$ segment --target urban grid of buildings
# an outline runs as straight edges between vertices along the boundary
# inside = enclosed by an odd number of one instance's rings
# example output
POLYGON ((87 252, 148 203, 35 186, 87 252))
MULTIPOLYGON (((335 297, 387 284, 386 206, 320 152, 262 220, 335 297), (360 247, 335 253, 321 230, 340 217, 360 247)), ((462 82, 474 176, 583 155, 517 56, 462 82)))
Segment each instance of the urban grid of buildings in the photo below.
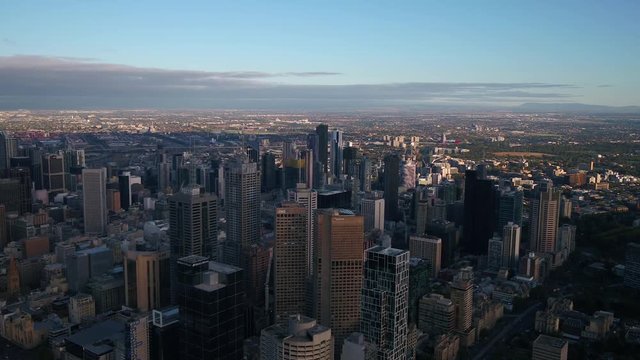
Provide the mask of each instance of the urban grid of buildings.
MULTIPOLYGON (((569 288, 555 288, 553 297, 535 298, 531 295, 554 281, 552 275, 576 253, 577 221, 597 201, 614 193, 608 187, 630 188, 631 197, 606 212, 638 214, 638 179, 612 172, 596 159, 573 169, 542 169, 522 158, 506 161, 470 160, 454 129, 431 136, 377 135, 357 136, 349 122, 344 127, 269 117, 271 126, 292 128, 289 134, 250 132, 261 127, 259 120, 231 121, 244 127, 215 134, 195 131, 190 139, 174 130, 169 120, 148 123, 118 136, 94 124, 127 126, 125 121, 91 116, 73 133, 52 130, 47 134, 14 128, 0 132, 0 266, 0 336, 25 350, 44 349, 57 359, 373 359, 378 360, 486 358, 503 334, 533 331, 528 359, 566 360, 575 343, 607 340, 623 324, 604 308, 590 315, 574 310, 569 288)), ((640 290, 640 241, 628 241, 623 262, 610 266, 618 285, 631 292, 640 290)), ((640 343, 640 322, 623 325, 628 343, 640 343)), ((477 125, 469 130, 498 142, 506 139, 477 125)), ((594 262, 588 267, 596 272, 605 266, 594 262)))

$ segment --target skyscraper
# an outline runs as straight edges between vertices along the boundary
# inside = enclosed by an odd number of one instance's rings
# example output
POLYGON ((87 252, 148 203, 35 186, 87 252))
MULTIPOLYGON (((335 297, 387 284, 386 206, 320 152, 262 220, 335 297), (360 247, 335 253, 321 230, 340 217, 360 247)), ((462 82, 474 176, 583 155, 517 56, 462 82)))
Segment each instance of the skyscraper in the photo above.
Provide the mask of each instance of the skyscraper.
POLYGON ((409 290, 409 251, 377 246, 366 250, 366 260, 364 266, 364 281, 362 293, 362 300, 360 326, 360 331, 368 342, 375 345, 378 359, 401 360, 407 359, 407 354, 409 290))
POLYGON ((227 237, 224 252, 224 262, 235 266, 242 267, 242 252, 251 245, 258 243, 260 231, 260 176, 256 163, 233 161, 228 163, 224 170, 225 184, 225 204, 227 224, 227 237))
POLYGON ((48 155, 44 155, 42 159, 42 168, 43 188, 48 190, 49 193, 58 193, 66 191, 67 189, 64 159, 64 156, 57 154, 50 154, 48 155))
POLYGON ((522 227, 523 194, 523 190, 517 189, 515 190, 502 190, 499 197, 498 212, 498 218, 497 229, 501 229, 510 222, 522 227))
POLYGON ((336 178, 340 178, 343 172, 343 133, 341 130, 333 129, 331 136, 331 149, 330 153, 331 161, 331 172, 336 178))
POLYGON ((531 200, 530 229, 530 248, 535 251, 541 253, 553 253, 556 249, 557 232, 559 219, 560 191, 556 190, 553 187, 549 186, 536 192, 531 200))
POLYGON ((371 171, 371 162, 368 157, 364 156, 360 161, 359 174, 360 183, 360 187, 361 191, 367 192, 371 191, 371 182, 372 178, 371 171))
POLYGON ((358 331, 360 320, 360 301, 362 284, 364 244, 363 225, 363 218, 348 210, 328 209, 318 209, 316 216, 316 234, 314 255, 313 294, 314 298, 313 307, 315 318, 323 325, 330 327, 335 337, 335 344, 342 344, 344 339, 353 332, 358 331))
POLYGON ((315 218, 318 205, 317 198, 317 193, 315 190, 299 186, 294 190, 288 190, 288 200, 293 201, 303 206, 307 212, 307 218, 306 216, 307 224, 306 232, 307 238, 306 250, 307 270, 307 276, 311 276, 313 272, 313 261, 315 218))
POLYGON ((267 151, 262 157, 262 191, 267 192, 272 190, 276 188, 276 182, 277 178, 276 171, 275 155, 267 151))
POLYGON ((385 220, 395 220, 399 217, 398 210, 398 191, 400 175, 400 160, 399 155, 391 154, 384 157, 384 189, 385 211, 385 220))
POLYGON ((409 242, 410 252, 413 257, 417 257, 427 261, 429 263, 431 270, 431 277, 436 278, 441 269, 442 247, 442 241, 440 238, 433 236, 426 235, 422 236, 411 236, 409 242))
POLYGON ((101 168, 97 169, 82 169, 83 195, 83 206, 84 230, 86 234, 95 234, 102 235, 106 233, 107 217, 106 180, 106 168, 101 168))
POLYGON ((364 229, 366 233, 375 229, 384 230, 385 202, 385 200, 380 198, 365 198, 361 200, 360 208, 360 212, 364 219, 364 229))
POLYGON ((274 278, 274 310, 276 323, 284 325, 288 322, 291 315, 304 314, 306 306, 306 281, 308 273, 307 249, 308 245, 307 228, 307 219, 308 213, 306 208, 296 202, 286 202, 276 209, 276 218, 275 222, 276 234, 276 241, 274 255, 274 265, 275 269, 274 278))
MULTIPOLYGON (((185 187, 179 193, 172 196, 168 199, 169 207, 169 236, 170 244, 172 288, 175 284, 176 264, 178 259, 186 256, 195 255, 206 257, 210 259, 217 259, 218 248, 217 237, 217 198, 213 194, 200 193, 199 187, 185 187)), ((172 299, 176 293, 172 290, 172 299)))
POLYGON ((314 319, 298 315, 295 315, 287 319, 288 323, 284 325, 278 324, 274 325, 262 330, 260 340, 260 359, 268 360, 333 360, 334 347, 331 329, 325 326, 321 325, 314 319))
POLYGON ((328 168, 329 164, 328 157, 328 142, 329 144, 328 126, 325 124, 321 124, 316 127, 316 133, 318 136, 318 150, 319 148, 318 157, 319 161, 323 164, 324 173, 328 173, 329 169, 328 168))
POLYGON ((5 171, 9 169, 10 165, 10 158, 17 154, 17 144, 15 138, 11 137, 7 132, 0 131, 0 176, 4 175, 5 171))
POLYGON ((472 327, 473 313, 473 269, 470 267, 466 267, 461 269, 454 279, 454 280, 451 286, 451 299, 456 307, 456 332, 460 335, 462 343, 466 346, 472 345, 475 341, 475 332, 472 327))
POLYGON ((179 341, 180 359, 187 360, 213 359, 228 360, 240 360, 242 356, 245 318, 245 300, 243 280, 243 270, 233 266, 208 260, 204 257, 194 255, 178 259, 177 264, 177 303, 179 307, 179 341))
POLYGON ((496 197, 494 188, 492 182, 488 180, 479 179, 476 171, 468 169, 465 174, 464 209, 464 220, 462 250, 467 253, 478 255, 486 253, 489 239, 493 236, 494 228, 496 221, 496 197))
POLYGON ((502 245, 502 267, 509 268, 507 269, 515 270, 518 268, 519 260, 519 251, 520 245, 521 231, 520 227, 516 224, 509 222, 503 228, 502 245))
POLYGON ((133 200, 132 187, 133 184, 141 184, 141 177, 132 175, 129 171, 126 171, 121 173, 118 177, 119 181, 119 186, 121 206, 123 209, 128 210, 131 205, 133 200))
POLYGON ((170 302, 170 256, 169 251, 164 250, 144 249, 137 250, 134 245, 132 248, 124 248, 124 270, 125 292, 125 300, 128 307, 135 308, 142 312, 146 312, 168 306, 170 302))
POLYGON ((487 265, 489 270, 497 272, 503 265, 503 242, 502 238, 496 235, 488 241, 488 248, 487 265))

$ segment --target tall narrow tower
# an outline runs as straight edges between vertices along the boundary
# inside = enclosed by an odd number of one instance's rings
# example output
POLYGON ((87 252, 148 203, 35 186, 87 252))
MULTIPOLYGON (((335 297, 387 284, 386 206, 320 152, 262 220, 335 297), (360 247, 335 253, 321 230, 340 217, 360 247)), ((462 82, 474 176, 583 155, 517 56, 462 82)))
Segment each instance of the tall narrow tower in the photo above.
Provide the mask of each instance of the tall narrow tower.
POLYGON ((101 235, 105 234, 107 221, 106 186, 106 168, 100 168, 98 169, 82 169, 83 192, 84 230, 86 234, 96 234, 101 235))
POLYGON ((556 247, 556 241, 559 218, 560 192, 550 186, 545 189, 539 190, 531 201, 530 246, 532 250, 541 253, 550 253, 555 251, 556 247))
POLYGON ((503 245, 502 266, 513 270, 517 269, 519 262, 519 250, 520 246, 521 230, 519 225, 510 222, 503 227, 503 235, 502 239, 503 245))
POLYGON ((303 206, 307 212, 307 226, 306 230, 307 240, 306 250, 307 270, 307 276, 311 276, 313 272, 314 229, 315 220, 315 216, 317 209, 317 192, 312 189, 299 186, 294 190, 288 190, 288 200, 293 201, 303 206))
POLYGON ((364 266, 364 282, 362 292, 362 299, 360 329, 367 341, 375 346, 378 359, 401 360, 407 359, 407 354, 409 290, 409 251, 377 246, 366 250, 366 260, 364 266))
POLYGON ((328 173, 328 164, 329 166, 328 157, 328 143, 329 139, 328 130, 328 126, 325 124, 321 124, 316 127, 316 133, 318 136, 318 150, 319 148, 318 156, 319 160, 323 165, 324 173, 328 173))
POLYGON ((274 273, 275 294, 274 308, 276 324, 286 325, 292 315, 304 314, 306 309, 306 290, 308 245, 307 230, 307 219, 308 213, 306 208, 296 202, 286 202, 276 209, 276 218, 275 222, 276 232, 276 241, 274 255, 275 275, 274 273))
POLYGON ((256 163, 248 162, 234 161, 228 163, 224 171, 225 183, 225 204, 227 224, 227 237, 224 252, 224 262, 236 266, 243 267, 242 260, 242 253, 252 245, 257 243, 259 239, 260 223, 260 175, 256 163))
POLYGON ((461 337, 461 342, 466 346, 472 345, 475 341, 475 332, 472 327, 473 313, 473 271, 471 267, 465 267, 457 274, 451 286, 451 299, 456 307, 456 330, 461 337))
POLYGON ((385 220, 396 220, 398 216, 398 195, 399 179, 400 159, 398 155, 387 155, 384 159, 384 189, 385 211, 385 220))

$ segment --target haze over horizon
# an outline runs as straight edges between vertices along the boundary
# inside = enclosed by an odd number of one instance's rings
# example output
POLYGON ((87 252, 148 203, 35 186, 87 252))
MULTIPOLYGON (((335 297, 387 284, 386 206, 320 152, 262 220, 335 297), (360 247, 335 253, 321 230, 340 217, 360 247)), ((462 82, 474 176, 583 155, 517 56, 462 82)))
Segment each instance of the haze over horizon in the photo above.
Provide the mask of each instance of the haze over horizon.
POLYGON ((500 1, 443 3, 434 1, 410 1, 401 3, 324 1, 316 3, 266 2, 243 1, 230 3, 142 1, 132 3, 124 1, 25 1, 0 5, 0 71, 0 109, 61 109, 150 108, 316 110, 404 109, 411 110, 464 109, 517 109, 524 104, 547 104, 540 108, 597 109, 625 106, 640 107, 640 75, 636 65, 640 54, 640 25, 636 20, 640 2, 546 1, 531 3, 500 1), (594 104, 606 107, 587 107, 573 104, 594 104))

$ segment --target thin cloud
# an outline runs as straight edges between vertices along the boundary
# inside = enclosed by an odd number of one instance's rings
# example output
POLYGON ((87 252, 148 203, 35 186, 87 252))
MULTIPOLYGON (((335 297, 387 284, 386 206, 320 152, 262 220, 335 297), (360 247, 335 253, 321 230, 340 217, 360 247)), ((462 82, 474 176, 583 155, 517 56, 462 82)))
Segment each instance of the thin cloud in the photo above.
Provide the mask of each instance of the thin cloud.
POLYGON ((114 107, 127 108, 145 107, 202 108, 225 107, 261 108, 264 103, 284 109, 305 107, 311 109, 364 107, 382 104, 411 105, 421 106, 439 103, 466 104, 470 101, 501 104, 518 104, 530 101, 549 101, 575 97, 570 91, 577 87, 571 84, 529 83, 430 83, 426 82, 340 85, 287 84, 282 82, 282 78, 295 77, 334 76, 340 73, 319 71, 272 73, 253 71, 217 72, 133 67, 125 65, 102 63, 87 59, 29 56, 0 57, 0 106, 7 108, 51 108, 43 104, 55 103, 61 108, 81 107, 86 108, 114 107))

